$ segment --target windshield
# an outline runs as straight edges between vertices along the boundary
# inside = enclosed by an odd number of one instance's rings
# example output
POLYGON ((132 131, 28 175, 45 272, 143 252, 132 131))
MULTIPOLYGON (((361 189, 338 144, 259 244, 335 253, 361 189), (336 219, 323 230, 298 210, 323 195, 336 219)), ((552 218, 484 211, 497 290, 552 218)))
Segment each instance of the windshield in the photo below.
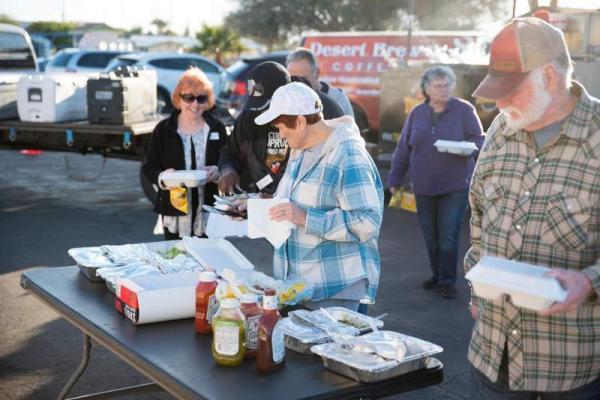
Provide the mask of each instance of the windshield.
POLYGON ((35 69, 36 67, 34 56, 31 48, 24 35, 8 32, 0 32, 0 69, 35 69))
POLYGON ((114 71, 119 67, 122 67, 131 66, 137 62, 137 60, 128 58, 124 58, 118 57, 120 58, 115 58, 111 60, 105 69, 105 72, 109 72, 114 71))
POLYGON ((76 53, 70 52, 59 51, 52 59, 49 63, 50 66, 59 67, 66 67, 68 63, 71 58, 76 53))
POLYGON ((244 72, 248 73, 247 72, 250 68, 248 67, 248 63, 242 60, 239 60, 226 69, 227 74, 234 79, 245 80, 245 76, 244 72))

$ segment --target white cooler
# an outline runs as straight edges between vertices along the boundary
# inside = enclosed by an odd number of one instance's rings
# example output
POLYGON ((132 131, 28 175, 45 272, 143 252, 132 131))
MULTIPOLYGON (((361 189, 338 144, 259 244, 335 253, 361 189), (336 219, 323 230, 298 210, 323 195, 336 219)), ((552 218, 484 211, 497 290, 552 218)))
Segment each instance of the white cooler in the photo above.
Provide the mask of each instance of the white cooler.
POLYGON ((18 93, 17 102, 19 118, 23 121, 32 122, 54 122, 83 120, 87 119, 87 110, 86 87, 89 76, 70 73, 55 73, 53 74, 33 74, 22 77, 19 81, 17 89, 18 93))

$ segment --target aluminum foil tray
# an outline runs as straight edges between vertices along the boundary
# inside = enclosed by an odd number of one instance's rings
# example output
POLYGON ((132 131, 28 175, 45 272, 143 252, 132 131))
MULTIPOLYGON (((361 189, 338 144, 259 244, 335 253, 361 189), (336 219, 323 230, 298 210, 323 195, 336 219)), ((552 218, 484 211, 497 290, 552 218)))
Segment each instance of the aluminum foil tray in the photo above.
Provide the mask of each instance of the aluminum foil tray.
POLYGON ((313 311, 303 310, 298 310, 290 312, 288 317, 282 320, 285 335, 284 339, 286 347, 299 353, 306 354, 311 354, 311 347, 316 344, 321 344, 333 341, 329 332, 340 334, 356 335, 371 331, 370 323, 380 329, 383 325, 383 321, 366 316, 342 307, 330 307, 325 310, 341 323, 334 323, 330 318, 325 316, 320 310, 313 311))
POLYGON ((135 244, 115 245, 108 245, 93 247, 73 248, 68 250, 69 255, 76 261, 82 274, 92 281, 101 282, 112 276, 115 281, 111 283, 107 282, 109 289, 113 292, 117 276, 135 276, 141 273, 163 273, 178 272, 182 270, 198 270, 198 265, 190 255, 181 256, 171 260, 164 257, 165 253, 175 247, 183 250, 183 243, 180 239, 173 241, 165 241, 135 244))
POLYGON ((374 382, 399 376, 425 367, 431 356, 444 351, 441 347, 432 343, 413 337, 390 331, 378 331, 361 336, 352 340, 350 345, 338 342, 328 343, 316 345, 311 348, 312 352, 321 356, 325 367, 335 372, 360 382, 374 382), (403 347, 404 355, 401 361, 391 358, 384 358, 378 353, 368 353, 353 350, 353 346, 362 344, 371 345, 378 343, 395 344, 403 347))

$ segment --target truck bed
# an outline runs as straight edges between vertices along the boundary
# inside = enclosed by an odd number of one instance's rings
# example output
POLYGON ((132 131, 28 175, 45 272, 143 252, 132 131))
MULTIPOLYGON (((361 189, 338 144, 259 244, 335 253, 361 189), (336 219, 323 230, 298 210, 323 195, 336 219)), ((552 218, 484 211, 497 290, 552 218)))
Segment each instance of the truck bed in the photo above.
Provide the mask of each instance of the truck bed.
POLYGON ((128 125, 109 125, 91 124, 87 121, 81 121, 50 123, 23 122, 19 120, 6 120, 0 121, 0 148, 21 149, 27 148, 36 149, 100 154, 110 157, 139 160, 143 158, 145 148, 155 125, 166 116, 161 116, 154 119, 128 125))

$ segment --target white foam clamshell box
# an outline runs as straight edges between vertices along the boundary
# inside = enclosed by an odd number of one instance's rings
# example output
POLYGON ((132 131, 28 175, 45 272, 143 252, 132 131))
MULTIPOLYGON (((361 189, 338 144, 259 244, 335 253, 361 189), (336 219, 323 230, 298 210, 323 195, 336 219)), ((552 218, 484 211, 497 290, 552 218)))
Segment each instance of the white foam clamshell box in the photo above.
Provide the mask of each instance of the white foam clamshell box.
POLYGON ((183 240, 186 251, 193 256, 200 265, 206 269, 215 271, 220 274, 226 268, 235 270, 238 269, 253 270, 254 266, 232 243, 224 239, 205 239, 194 237, 184 237, 183 240))
POLYGON ((471 155, 473 152, 477 150, 477 146, 473 142, 465 141, 438 140, 437 140, 434 144, 438 151, 442 153, 447 153, 460 155, 467 156, 471 155))
POLYGON ((566 299, 567 293, 555 278, 544 276, 551 268, 537 266, 490 256, 484 256, 465 276, 472 284, 475 295, 488 300, 499 300, 503 294, 510 295, 511 301, 516 306, 537 311, 548 308, 555 302, 561 302, 566 299))
POLYGON ((125 316, 134 324, 142 324, 193 317, 195 313, 195 289, 200 275, 196 272, 180 272, 175 274, 140 276, 123 279, 118 279, 117 284, 119 295, 123 285, 136 294, 138 303, 137 316, 125 316))
POLYGON ((89 76, 81 74, 67 73, 55 73, 53 74, 32 74, 24 76, 19 80, 17 87, 17 105, 19 117, 22 121, 33 122, 54 122, 83 120, 87 119, 87 112, 86 87, 89 76))
POLYGON ((160 174, 159 178, 161 181, 163 186, 168 187, 176 187, 180 186, 185 187, 196 187, 201 186, 206 184, 208 178, 207 176, 207 172, 203 170, 180 170, 178 171, 167 171, 160 174))

